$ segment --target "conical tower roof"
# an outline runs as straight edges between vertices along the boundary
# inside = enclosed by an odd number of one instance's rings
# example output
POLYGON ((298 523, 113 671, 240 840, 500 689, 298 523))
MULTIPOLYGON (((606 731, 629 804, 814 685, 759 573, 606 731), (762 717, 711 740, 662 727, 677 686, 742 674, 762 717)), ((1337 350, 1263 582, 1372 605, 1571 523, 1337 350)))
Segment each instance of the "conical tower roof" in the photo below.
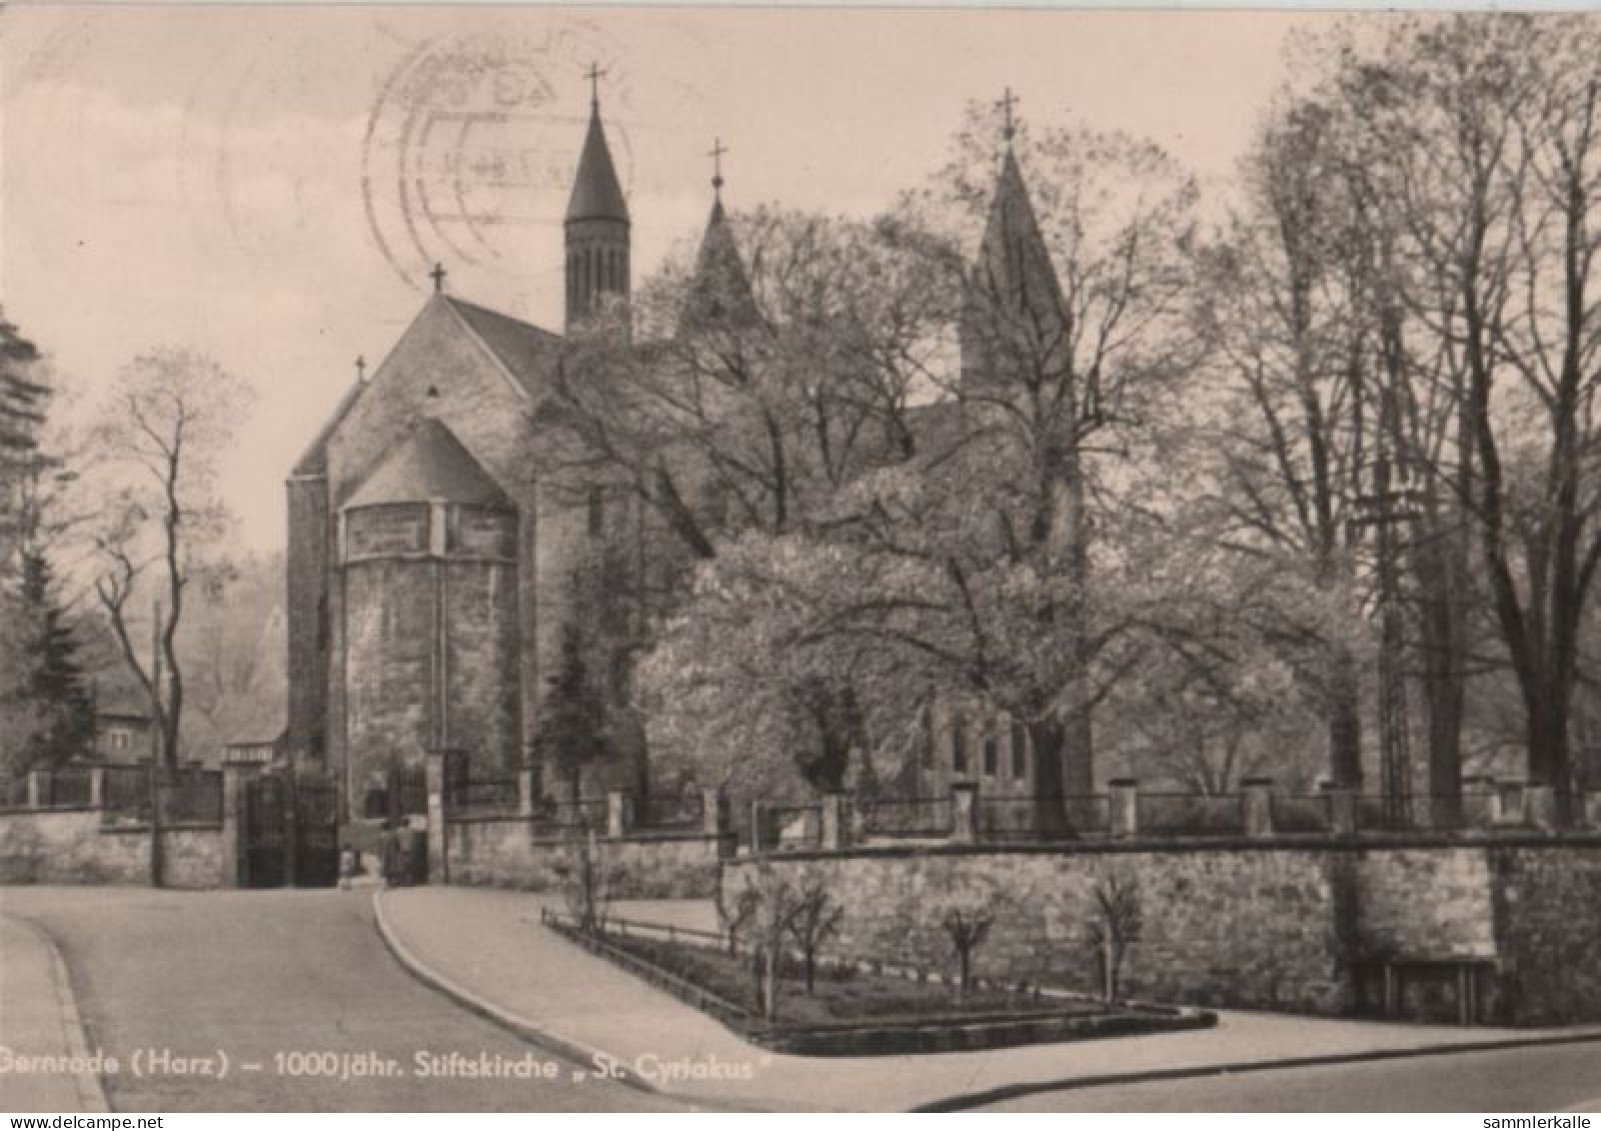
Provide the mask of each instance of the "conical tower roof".
POLYGON ((1040 318, 1059 319, 1065 316, 1065 298, 1015 155, 1008 146, 998 178, 979 254, 979 266, 992 300, 1019 310, 1026 310, 1040 318))
POLYGON ((714 203, 699 249, 695 271, 680 322, 680 330, 710 324, 742 326, 756 324, 760 317, 748 275, 719 194, 714 203))
POLYGON ((567 223, 589 220, 612 220, 627 224, 630 220, 626 202, 609 149, 599 111, 598 101, 592 101, 592 112, 565 218, 567 223))

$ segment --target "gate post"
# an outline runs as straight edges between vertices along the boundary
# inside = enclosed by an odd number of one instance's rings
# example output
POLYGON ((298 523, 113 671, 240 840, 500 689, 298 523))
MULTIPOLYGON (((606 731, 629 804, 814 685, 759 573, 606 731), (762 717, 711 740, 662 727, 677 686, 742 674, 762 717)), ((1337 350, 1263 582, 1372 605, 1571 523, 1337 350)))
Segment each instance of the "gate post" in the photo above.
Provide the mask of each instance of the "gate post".
POLYGON ((220 874, 222 886, 239 888, 245 886, 243 862, 245 854, 243 842, 245 821, 244 817, 245 793, 242 766, 223 766, 222 771, 222 813, 220 874))
POLYGON ((427 752, 425 765, 427 804, 428 882, 435 884, 449 884, 445 823, 446 817, 445 786, 449 751, 436 750, 427 752))
POLYGON ((520 817, 526 820, 531 819, 535 812, 535 801, 534 772, 532 768, 524 767, 517 770, 518 802, 518 812, 520 817))
POLYGON ((284 831, 285 887, 299 887, 300 866, 299 861, 299 824, 298 809, 299 805, 297 773, 291 768, 285 772, 283 813, 284 831))

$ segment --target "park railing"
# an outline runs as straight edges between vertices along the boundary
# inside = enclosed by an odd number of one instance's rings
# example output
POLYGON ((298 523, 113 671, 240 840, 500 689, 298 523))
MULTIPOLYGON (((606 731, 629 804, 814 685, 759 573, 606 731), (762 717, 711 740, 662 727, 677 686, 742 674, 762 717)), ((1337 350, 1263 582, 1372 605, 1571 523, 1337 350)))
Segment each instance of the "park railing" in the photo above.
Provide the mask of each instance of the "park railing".
POLYGON ((664 796, 650 795, 641 799, 635 810, 635 827, 641 830, 658 831, 697 831, 703 828, 705 816, 705 797, 698 792, 693 794, 668 795, 664 796))
POLYGON ((446 783, 447 803, 452 811, 463 815, 516 814, 520 809, 521 802, 518 778, 513 776, 488 778, 460 778, 446 783))
POLYGON ((950 836, 954 821, 952 799, 947 795, 942 797, 919 797, 907 798, 879 797, 858 800, 852 807, 852 834, 859 839, 876 838, 943 839, 950 836))

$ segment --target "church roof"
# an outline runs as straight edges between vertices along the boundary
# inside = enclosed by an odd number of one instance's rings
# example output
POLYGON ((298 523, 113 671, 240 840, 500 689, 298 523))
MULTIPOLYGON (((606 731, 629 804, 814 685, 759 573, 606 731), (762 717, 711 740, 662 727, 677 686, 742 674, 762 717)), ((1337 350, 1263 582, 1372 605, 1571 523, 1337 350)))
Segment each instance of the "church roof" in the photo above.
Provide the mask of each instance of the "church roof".
POLYGON ((628 209, 607 143, 597 103, 592 103, 592 112, 565 218, 567 222, 600 219, 629 222, 628 209))
POLYGON ((680 320, 680 330, 708 321, 748 326, 759 321, 760 315, 746 270, 720 197, 714 203, 699 249, 694 275, 680 320))
POLYGON ((532 324, 452 296, 440 296, 465 322, 483 344, 530 395, 538 395, 558 363, 563 345, 563 337, 532 324))
POLYGON ((312 477, 325 474, 327 469, 327 446, 332 435, 354 406, 366 386, 366 381, 358 380, 348 388, 328 420, 294 466, 291 473, 292 477, 312 477))
POLYGON ((1065 300, 1016 157, 1008 147, 997 182, 979 253, 979 265, 986 274, 995 300, 1020 306, 1051 318, 1065 317, 1065 300))
POLYGON ((460 504, 513 509, 513 502, 448 428, 436 418, 422 418, 410 434, 377 467, 344 506, 348 509, 395 503, 412 503, 440 499, 460 504))

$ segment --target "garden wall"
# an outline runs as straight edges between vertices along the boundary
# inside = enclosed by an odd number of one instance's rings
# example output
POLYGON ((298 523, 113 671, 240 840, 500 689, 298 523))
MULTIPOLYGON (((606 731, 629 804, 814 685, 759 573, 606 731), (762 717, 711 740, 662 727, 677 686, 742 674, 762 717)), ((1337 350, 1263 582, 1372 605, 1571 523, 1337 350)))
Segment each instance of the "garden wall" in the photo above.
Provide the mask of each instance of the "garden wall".
MULTIPOLYGON (((1531 1025, 1601 1019, 1601 840, 1590 837, 1562 841, 1353 843, 1333 840, 1182 844, 1081 844, 1069 848, 936 846, 771 854, 728 861, 722 883, 736 886, 760 864, 799 884, 822 879, 845 911, 832 951, 923 968, 949 967, 951 947, 937 920, 943 899, 985 889, 997 893, 997 923, 975 962, 979 976, 1008 980, 1028 979, 1087 991, 1096 989, 1100 970, 1091 930, 1098 917, 1096 887, 1111 875, 1139 881, 1144 930, 1127 957, 1122 990, 1129 996, 1163 1001, 1337 1014, 1356 1008, 1359 970, 1423 979, 1416 971, 1475 969, 1476 1018, 1531 1025)), ((1411 999, 1404 988, 1399 997, 1403 1014, 1411 999)))
MULTIPOLYGON (((101 810, 92 809, 0 811, 0 882, 60 884, 149 884, 151 835, 147 824, 104 824, 101 810)), ((182 888, 210 888, 235 886, 234 857, 228 850, 223 825, 165 827, 161 834, 164 880, 168 886, 182 888)))
MULTIPOLYGON (((575 852, 572 840, 546 833, 525 817, 450 819, 445 822, 445 867, 449 884, 500 887, 552 892, 561 885, 561 872, 573 863, 575 852)), ((615 871, 613 897, 630 899, 675 898, 710 898, 716 891, 725 838, 700 834, 640 832, 618 837, 597 837, 595 844, 599 858, 615 871)))

